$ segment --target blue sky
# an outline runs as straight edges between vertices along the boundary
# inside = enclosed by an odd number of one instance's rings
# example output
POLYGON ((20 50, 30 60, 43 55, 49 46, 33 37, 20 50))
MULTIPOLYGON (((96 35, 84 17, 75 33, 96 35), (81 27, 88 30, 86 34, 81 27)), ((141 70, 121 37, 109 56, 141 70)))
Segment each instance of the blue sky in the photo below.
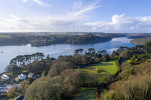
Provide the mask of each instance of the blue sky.
POLYGON ((1 0, 0 3, 0 31, 3 32, 93 32, 130 32, 128 33, 133 32, 133 33, 138 32, 151 32, 151 8, 150 3, 151 5, 151 0, 1 0))

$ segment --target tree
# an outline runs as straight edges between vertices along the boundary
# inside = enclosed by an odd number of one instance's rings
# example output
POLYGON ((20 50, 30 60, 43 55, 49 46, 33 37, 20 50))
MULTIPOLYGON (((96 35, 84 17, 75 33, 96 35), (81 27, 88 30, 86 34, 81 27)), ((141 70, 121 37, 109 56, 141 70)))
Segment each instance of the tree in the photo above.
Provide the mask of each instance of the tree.
POLYGON ((12 88, 8 90, 7 95, 7 97, 12 98, 14 98, 16 96, 15 92, 17 88, 18 87, 14 86, 12 88))
POLYGON ((11 73, 9 72, 13 72, 15 74, 20 74, 23 69, 24 68, 19 67, 15 65, 8 65, 5 70, 5 71, 11 73))
POLYGON ((98 51, 98 54, 102 54, 100 55, 105 56, 107 52, 106 50, 101 50, 103 51, 98 51))
POLYGON ((72 57, 72 62, 76 65, 82 64, 82 55, 76 55, 72 57))
POLYGON ((74 53, 76 55, 83 55, 83 49, 76 49, 74 53))
POLYGON ((48 74, 48 76, 53 77, 57 75, 61 75, 59 74, 64 71, 66 69, 73 69, 74 67, 74 66, 71 62, 61 61, 57 61, 59 60, 55 61, 52 65, 48 74))
POLYGON ((89 48, 88 51, 90 54, 95 53, 95 49, 93 48, 89 48))
POLYGON ((117 50, 119 54, 120 53, 123 51, 127 50, 129 48, 121 46, 119 46, 121 47, 117 50))
POLYGON ((151 53, 151 42, 147 42, 144 46, 143 48, 146 52, 147 53, 151 53))
POLYGON ((47 55, 46 59, 50 59, 49 55, 47 55))
POLYGON ((36 54, 28 55, 21 55, 17 56, 10 61, 10 65, 15 65, 19 67, 22 67, 31 63, 34 61, 39 61, 43 59, 44 55, 43 53, 34 53, 36 54))
POLYGON ((34 81, 27 89, 25 93, 25 100, 35 100, 33 99, 38 100, 64 100, 66 96, 67 97, 68 97, 72 96, 83 83, 84 81, 83 75, 80 74, 80 72, 72 69, 68 69, 64 70, 60 75, 55 76, 51 78, 47 75, 47 77, 42 77, 38 80, 34 81))
POLYGON ((119 56, 124 58, 127 59, 131 57, 132 55, 129 49, 128 50, 122 51, 119 56))
POLYGON ((102 57, 102 60, 105 62, 109 60, 110 60, 109 55, 107 53, 106 55, 102 57))
POLYGON ((25 66, 25 69, 29 72, 31 72, 35 74, 35 73, 39 74, 40 72, 40 75, 42 71, 44 71, 49 70, 49 69, 51 65, 51 63, 48 63, 48 64, 44 61, 36 61, 38 62, 34 62, 25 66))
POLYGON ((43 71, 41 77, 42 75, 42 77, 47 75, 48 71, 43 71))
POLYGON ((119 53, 118 52, 114 50, 111 55, 110 54, 111 59, 116 59, 114 60, 118 59, 119 55, 119 53))

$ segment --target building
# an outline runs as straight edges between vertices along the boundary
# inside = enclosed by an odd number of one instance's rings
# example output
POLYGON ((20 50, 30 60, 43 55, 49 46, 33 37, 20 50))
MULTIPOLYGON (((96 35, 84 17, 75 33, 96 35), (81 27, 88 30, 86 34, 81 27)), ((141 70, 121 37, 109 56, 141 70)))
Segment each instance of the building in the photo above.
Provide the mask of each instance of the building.
MULTIPOLYGON (((14 85, 6 84, 5 85, 8 90, 11 89, 14 85)), ((17 85, 15 85, 15 86, 16 86, 17 85)))
POLYGON ((34 74, 30 72, 28 75, 28 78, 34 78, 34 74))
POLYGON ((0 95, 5 94, 9 91, 8 90, 6 86, 4 85, 0 85, 0 95))
POLYGON ((4 73, 1 77, 1 79, 5 81, 8 80, 9 80, 9 76, 5 74, 4 73))
POLYGON ((28 77, 24 74, 20 74, 22 75, 18 75, 18 79, 21 80, 23 80, 27 78, 28 77))

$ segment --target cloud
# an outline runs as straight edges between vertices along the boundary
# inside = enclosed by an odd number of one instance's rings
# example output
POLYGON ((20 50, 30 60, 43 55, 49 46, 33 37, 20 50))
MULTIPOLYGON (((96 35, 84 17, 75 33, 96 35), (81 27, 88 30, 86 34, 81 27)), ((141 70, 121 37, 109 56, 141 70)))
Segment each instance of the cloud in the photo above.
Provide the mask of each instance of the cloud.
POLYGON ((45 6, 49 7, 50 5, 41 1, 42 0, 22 0, 23 2, 27 2, 31 1, 36 3, 37 4, 41 6, 45 6))
MULTIPOLYGON (((96 1, 89 5, 85 7, 84 7, 78 11, 73 14, 78 15, 84 14, 93 10, 97 8, 100 8, 102 6, 97 4, 99 4, 99 0, 96 1)), ((81 7, 80 6, 80 8, 81 8, 81 7)))
POLYGON ((113 15, 112 17, 112 21, 111 22, 101 21, 95 22, 85 23, 85 25, 89 26, 93 31, 93 28, 96 28, 94 29, 98 31, 111 32, 151 32, 151 16, 141 17, 125 17, 125 14, 119 15, 115 14, 117 15, 113 15))
POLYGON ((24 2, 28 2, 28 0, 21 0, 24 2))
POLYGON ((68 14, 65 16, 58 16, 60 17, 54 16, 48 16, 30 17, 22 18, 12 15, 11 14, 9 18, 0 18, 0 30, 3 31, 13 31, 20 32, 24 31, 28 32, 30 31, 43 32, 65 32, 74 32, 78 31, 79 32, 88 31, 93 32, 91 31, 98 32, 122 32, 126 33, 135 32, 141 33, 139 32, 151 32, 151 16, 141 17, 125 17, 125 15, 124 14, 120 15, 113 15, 111 19, 113 20, 109 22, 105 21, 91 22, 84 23, 83 20, 86 18, 81 16, 83 15, 78 16, 73 14, 68 14))
POLYGON ((83 4, 81 1, 77 1, 73 3, 73 5, 72 9, 75 10, 80 10, 78 9, 82 8, 83 4))
MULTIPOLYGON (((1 32, 5 31, 10 32, 14 31, 15 32, 27 32, 31 31, 40 32, 72 32, 70 31, 74 32, 78 31, 79 32, 88 31, 93 32, 91 31, 98 32, 125 32, 123 33, 132 32, 151 32, 151 16, 147 16, 141 17, 143 16, 137 17, 126 17, 126 14, 122 14, 120 15, 116 14, 111 17, 111 21, 104 21, 88 22, 87 17, 91 11, 101 7, 99 1, 92 2, 91 4, 87 5, 80 1, 73 3, 72 9, 63 15, 56 16, 54 15, 40 16, 22 17, 11 15, 7 18, 0 17, 0 30, 1 32)), ((24 2, 28 2, 30 0, 23 0, 24 2)))
MULTIPOLYGON (((72 11, 68 11, 66 14, 57 16, 53 15, 43 16, 42 15, 40 16, 22 17, 17 16, 13 15, 11 15, 7 18, 4 18, 0 17, 0 31, 7 31, 9 32, 14 31, 18 32, 23 31, 27 31, 25 32, 32 31, 44 32, 53 31, 83 31, 84 29, 86 30, 85 24, 83 27, 84 19, 85 21, 85 16, 87 16, 87 12, 88 13, 95 9, 99 7, 98 4, 98 2, 92 2, 91 4, 82 6, 79 6, 78 9, 72 9, 72 11), (1 24, 2 23, 4 24, 1 24)), ((74 3, 72 8, 76 5, 81 4, 83 5, 82 1, 81 3, 74 3)), ((24 0, 24 2, 28 2, 30 0, 24 0)))

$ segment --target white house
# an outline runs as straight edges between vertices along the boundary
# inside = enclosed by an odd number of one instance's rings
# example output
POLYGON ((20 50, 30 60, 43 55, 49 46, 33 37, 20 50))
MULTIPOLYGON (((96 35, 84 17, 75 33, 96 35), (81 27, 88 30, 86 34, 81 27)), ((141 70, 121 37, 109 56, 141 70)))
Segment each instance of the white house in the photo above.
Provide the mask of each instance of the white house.
POLYGON ((27 78, 28 77, 24 74, 20 74, 22 75, 18 75, 18 79, 21 80, 23 80, 27 78))
POLYGON ((33 78, 34 76, 34 74, 30 72, 28 75, 29 78, 33 78))
POLYGON ((4 73, 1 77, 1 79, 5 80, 3 81, 9 80, 9 76, 5 74, 4 73))
POLYGON ((5 94, 8 92, 8 91, 5 85, 0 85, 0 95, 5 94))
POLYGON ((5 85, 8 91, 10 89, 15 85, 6 84, 5 85))

